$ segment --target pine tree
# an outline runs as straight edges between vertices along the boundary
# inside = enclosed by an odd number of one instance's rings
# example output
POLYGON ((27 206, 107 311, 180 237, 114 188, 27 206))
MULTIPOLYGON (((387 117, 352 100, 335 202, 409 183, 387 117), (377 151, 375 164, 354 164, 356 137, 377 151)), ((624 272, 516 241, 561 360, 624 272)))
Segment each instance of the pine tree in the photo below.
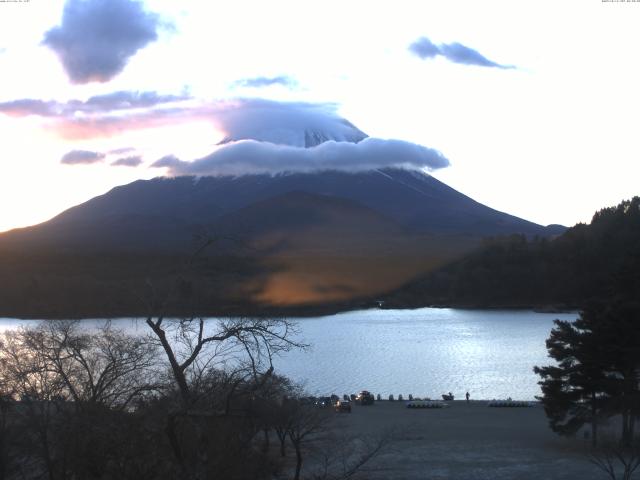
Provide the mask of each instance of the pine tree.
POLYGON ((591 424, 593 446, 597 445, 597 426, 599 421, 611 416, 620 415, 622 419, 622 442, 629 446, 634 438, 635 421, 640 412, 640 304, 628 299, 618 298, 608 303, 593 302, 581 312, 579 319, 573 322, 555 320, 555 327, 546 343, 549 355, 557 361, 557 366, 534 367, 534 371, 541 376, 542 402, 552 430, 563 435, 573 435, 586 424, 591 424))
POLYGON ((543 378, 540 383, 543 394, 541 400, 553 431, 562 435, 573 435, 586 424, 590 424, 593 445, 597 445, 597 427, 603 408, 603 402, 607 383, 599 356, 600 348, 594 340, 591 330, 580 319, 574 322, 555 320, 555 327, 546 343, 549 355, 558 362, 558 366, 534 367, 534 371, 543 378))

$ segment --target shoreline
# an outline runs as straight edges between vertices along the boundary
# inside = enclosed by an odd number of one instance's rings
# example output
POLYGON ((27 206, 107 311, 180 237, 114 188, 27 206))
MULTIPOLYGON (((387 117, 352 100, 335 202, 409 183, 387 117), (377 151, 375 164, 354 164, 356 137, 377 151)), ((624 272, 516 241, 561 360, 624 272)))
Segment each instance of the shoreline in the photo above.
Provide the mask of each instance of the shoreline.
MULTIPOLYGON (((440 402, 445 404, 460 405, 467 404, 467 402, 464 398, 446 401, 438 398, 414 398, 411 400, 404 398, 401 400, 396 399, 394 400, 390 400, 383 398, 374 402, 374 403, 405 404, 412 401, 423 401, 440 402)), ((484 399, 475 399, 471 398, 468 404, 487 405, 492 402, 501 401, 525 402, 533 405, 530 408, 541 407, 541 402, 536 399, 532 400, 517 398, 511 398, 511 400, 502 398, 484 399)), ((515 408, 527 408, 525 407, 512 407, 515 408)), ((513 408, 511 407, 503 407, 506 408, 513 408)))
MULTIPOLYGON (((257 310, 233 310, 225 309, 214 311, 206 311, 188 314, 184 313, 172 312, 162 315, 167 318, 191 317, 196 318, 235 318, 239 317, 262 318, 312 318, 342 314, 359 311, 374 310, 408 310, 431 309, 473 310, 482 311, 530 311, 536 313, 563 314, 577 314, 581 307, 538 305, 504 305, 500 306, 472 305, 452 305, 430 304, 421 306, 409 305, 400 306, 396 305, 360 304, 345 306, 341 308, 334 306, 324 306, 320 307, 276 309, 271 307, 257 310)), ((126 313, 114 315, 72 314, 17 314, 10 312, 0 312, 0 319, 30 320, 103 320, 136 319, 146 318, 151 315, 140 313, 126 313)))

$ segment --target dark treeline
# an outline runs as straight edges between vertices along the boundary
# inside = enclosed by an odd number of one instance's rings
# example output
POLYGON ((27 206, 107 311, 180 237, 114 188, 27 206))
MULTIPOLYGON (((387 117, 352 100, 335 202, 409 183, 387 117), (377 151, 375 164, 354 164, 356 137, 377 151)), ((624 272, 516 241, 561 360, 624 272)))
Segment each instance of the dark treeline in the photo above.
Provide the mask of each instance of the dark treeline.
POLYGON ((225 251, 217 255, 216 246, 212 246, 194 259, 192 254, 171 254, 100 252, 64 252, 0 250, 0 315, 6 317, 44 319, 144 317, 148 311, 147 299, 152 285, 154 291, 173 296, 165 306, 166 315, 179 316, 189 315, 214 316, 228 315, 269 316, 305 316, 325 314, 361 307, 363 301, 359 299, 315 305, 288 306, 266 305, 256 300, 271 275, 281 268, 274 261, 266 265, 262 257, 250 254, 232 255, 225 251), (172 294, 177 287, 182 292, 179 296, 172 294))
POLYGON ((159 292, 172 292, 178 283, 185 294, 166 305, 167 313, 178 315, 198 313, 204 314, 232 314, 235 307, 251 297, 252 292, 245 282, 251 278, 256 289, 260 287, 263 272, 258 261, 250 256, 216 255, 201 256, 186 269, 184 265, 191 261, 191 255, 169 254, 58 252, 0 250, 0 310, 4 316, 22 318, 102 318, 146 315, 148 307, 145 299, 149 296, 149 283, 159 292), (198 301, 198 312, 193 311, 196 296, 198 301))
POLYGON ((389 296, 387 304, 391 306, 410 306, 443 305, 489 307, 541 307, 552 306, 564 308, 582 307, 591 299, 624 291, 629 296, 640 295, 640 197, 635 197, 614 207, 602 209, 595 214, 590 224, 577 224, 555 239, 537 237, 529 239, 522 235, 487 239, 477 251, 425 277, 410 284, 389 296))
POLYGON ((125 333, 107 322, 102 328, 90 330, 80 321, 48 321, 37 327, 6 332, 0 336, 0 479, 91 480, 148 480, 261 479, 284 473, 286 478, 303 479, 303 465, 319 444, 328 459, 333 445, 340 445, 350 458, 313 474, 313 478, 331 480, 349 477, 378 450, 380 444, 358 452, 345 450, 346 439, 331 438, 328 427, 332 412, 302 403, 302 390, 274 372, 271 357, 287 349, 305 347, 294 340, 294 326, 283 320, 229 319, 209 323, 197 318, 169 321, 158 315, 141 322, 142 334, 125 333))

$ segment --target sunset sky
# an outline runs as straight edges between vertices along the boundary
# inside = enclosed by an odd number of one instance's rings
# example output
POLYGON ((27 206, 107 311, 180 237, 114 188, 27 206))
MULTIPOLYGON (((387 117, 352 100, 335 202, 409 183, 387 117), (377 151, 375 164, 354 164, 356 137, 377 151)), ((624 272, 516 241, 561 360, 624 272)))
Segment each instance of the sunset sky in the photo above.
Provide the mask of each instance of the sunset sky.
POLYGON ((9 0, 0 2, 0 156, 3 168, 0 178, 0 231, 45 221, 65 209, 133 180, 167 174, 237 173, 285 169, 329 168, 357 169, 399 165, 422 168, 454 188, 491 207, 543 224, 588 221, 595 210, 639 194, 640 128, 640 3, 596 0, 534 1, 311 1, 93 0, 9 0), (345 118, 372 138, 358 145, 327 144, 307 152, 288 141, 288 129, 304 123, 350 135, 338 117, 345 118), (223 139, 257 138, 276 124, 281 130, 268 132, 286 139, 287 146, 246 142, 215 145, 223 139))

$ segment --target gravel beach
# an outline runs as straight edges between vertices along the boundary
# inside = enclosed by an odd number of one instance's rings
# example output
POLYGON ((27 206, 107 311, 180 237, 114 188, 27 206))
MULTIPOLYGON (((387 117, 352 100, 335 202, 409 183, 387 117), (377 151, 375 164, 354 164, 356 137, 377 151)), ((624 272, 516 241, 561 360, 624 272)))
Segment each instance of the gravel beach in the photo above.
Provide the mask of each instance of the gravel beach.
POLYGON ((569 439, 559 437, 550 430, 542 407, 538 405, 522 408, 490 408, 487 401, 459 401, 447 402, 447 407, 436 409, 408 409, 405 402, 380 401, 371 406, 354 406, 352 413, 335 414, 331 428, 336 435, 357 439, 370 439, 393 432, 391 443, 362 470, 359 477, 373 480, 392 479, 462 479, 466 480, 529 479, 586 480, 606 478, 587 458, 588 441, 583 438, 569 439))

